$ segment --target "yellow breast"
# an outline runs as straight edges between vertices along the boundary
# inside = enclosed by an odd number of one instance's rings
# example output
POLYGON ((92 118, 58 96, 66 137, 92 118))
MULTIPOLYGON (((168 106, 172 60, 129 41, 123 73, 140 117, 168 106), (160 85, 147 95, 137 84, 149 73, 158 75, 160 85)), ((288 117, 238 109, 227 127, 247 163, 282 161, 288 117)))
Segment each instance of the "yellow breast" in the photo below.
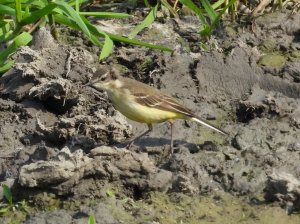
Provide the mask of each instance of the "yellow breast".
POLYGON ((113 94, 115 95, 110 96, 110 97, 115 108, 119 111, 125 116, 130 119, 138 122, 150 124, 153 123, 160 123, 166 121, 170 119, 174 119, 183 118, 181 114, 175 112, 167 111, 162 110, 145 106, 137 103, 134 100, 132 96, 128 95, 122 95, 122 96, 113 94))

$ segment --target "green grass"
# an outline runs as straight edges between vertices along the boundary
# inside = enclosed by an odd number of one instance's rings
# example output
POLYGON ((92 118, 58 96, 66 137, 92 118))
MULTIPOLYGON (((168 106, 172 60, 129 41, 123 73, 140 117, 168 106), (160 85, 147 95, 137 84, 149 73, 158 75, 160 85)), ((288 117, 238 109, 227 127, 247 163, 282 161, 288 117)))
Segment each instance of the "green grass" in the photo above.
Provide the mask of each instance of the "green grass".
MULTIPOLYGON (((58 34, 55 28, 55 24, 61 24, 80 31, 84 33, 87 38, 95 45, 102 49, 99 58, 101 60, 109 56, 114 47, 114 41, 138 45, 150 48, 158 49, 164 51, 172 51, 169 48, 133 39, 131 39, 134 35, 129 38, 119 35, 109 33, 104 31, 90 23, 87 17, 90 16, 102 18, 108 18, 121 19, 130 17, 130 15, 125 13, 107 12, 80 12, 80 4, 89 1, 87 0, 18 0, 2 0, 0 3, 0 44, 8 46, 4 50, 0 52, 0 73, 4 72, 12 66, 14 62, 8 58, 9 56, 15 53, 17 49, 30 43, 32 39, 31 33, 36 30, 39 26, 50 26, 52 35, 56 38, 58 34)), ((132 33, 138 33, 143 27, 138 27, 132 33)))
POLYGON ((13 202, 13 197, 10 189, 7 185, 3 185, 2 187, 5 200, 7 201, 5 202, 0 204, 0 216, 4 216, 6 213, 10 212, 14 212, 18 210, 18 211, 27 212, 28 208, 27 202, 26 201, 22 201, 15 204, 13 202))
POLYGON ((88 224, 95 224, 96 222, 95 223, 95 219, 94 215, 90 215, 88 220, 88 224))

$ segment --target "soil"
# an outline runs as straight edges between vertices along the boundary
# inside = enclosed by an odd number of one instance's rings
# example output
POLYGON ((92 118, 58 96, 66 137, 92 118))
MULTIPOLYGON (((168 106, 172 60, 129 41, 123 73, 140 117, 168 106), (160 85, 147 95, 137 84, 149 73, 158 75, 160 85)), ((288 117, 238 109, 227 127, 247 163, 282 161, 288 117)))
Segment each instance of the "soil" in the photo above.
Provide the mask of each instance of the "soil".
MULTIPOLYGON (((259 16, 255 21, 255 30, 251 31, 250 27, 230 24, 219 28, 208 43, 202 44, 198 30, 200 25, 193 15, 185 15, 180 20, 162 17, 149 28, 138 35, 138 39, 176 49, 173 53, 169 53, 118 43, 114 50, 114 54, 105 61, 99 62, 97 58, 98 49, 93 47, 76 32, 70 41, 69 30, 61 29, 61 40, 56 42, 45 28, 36 32, 31 46, 21 48, 13 57, 16 62, 13 68, 0 77, 0 182, 10 186, 15 204, 24 200, 29 205, 25 212, 21 208, 0 217, 2 224, 16 221, 26 223, 87 223, 89 215, 95 214, 96 223, 299 223, 300 189, 300 14, 282 11, 259 16), (111 65, 117 68, 123 76, 133 78, 155 87, 176 98, 202 118, 225 130, 229 135, 225 137, 195 123, 176 120, 174 134, 176 149, 174 154, 169 156, 170 133, 167 124, 157 124, 149 135, 136 142, 130 151, 123 147, 130 137, 145 130, 146 126, 128 120, 113 108, 104 92, 97 92, 87 85, 96 70, 107 71, 111 65)), ((129 21, 112 22, 108 20, 104 23, 106 28, 120 24, 118 33, 127 33, 132 28, 129 21)), ((0 197, 4 196, 1 188, 0 197)))

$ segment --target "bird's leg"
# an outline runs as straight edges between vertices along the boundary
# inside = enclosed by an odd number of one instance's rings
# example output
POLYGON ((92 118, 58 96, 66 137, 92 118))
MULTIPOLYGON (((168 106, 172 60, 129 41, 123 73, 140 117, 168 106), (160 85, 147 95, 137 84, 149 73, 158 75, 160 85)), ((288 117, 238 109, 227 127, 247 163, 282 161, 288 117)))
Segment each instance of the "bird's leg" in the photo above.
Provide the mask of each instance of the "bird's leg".
POLYGON ((128 149, 130 149, 134 142, 135 141, 140 138, 146 135, 153 130, 153 128, 152 124, 148 124, 148 130, 141 134, 137 136, 132 140, 130 142, 126 147, 128 149))
POLYGON ((172 155, 174 151, 173 144, 174 146, 173 141, 173 120, 170 120, 168 121, 170 125, 171 142, 170 145, 170 154, 172 155))

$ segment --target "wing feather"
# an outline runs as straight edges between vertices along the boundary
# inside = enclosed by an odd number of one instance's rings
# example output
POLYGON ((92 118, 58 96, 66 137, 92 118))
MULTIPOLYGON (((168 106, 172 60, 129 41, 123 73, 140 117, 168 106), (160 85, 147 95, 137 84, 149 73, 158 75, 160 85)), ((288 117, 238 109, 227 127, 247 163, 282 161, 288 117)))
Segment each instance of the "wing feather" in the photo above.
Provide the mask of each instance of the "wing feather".
POLYGON ((193 112, 176 102, 174 99, 165 95, 149 95, 142 93, 136 93, 134 94, 136 102, 140 103, 139 104, 153 108, 156 108, 162 110, 174 112, 182 114, 190 117, 194 117, 193 112))

